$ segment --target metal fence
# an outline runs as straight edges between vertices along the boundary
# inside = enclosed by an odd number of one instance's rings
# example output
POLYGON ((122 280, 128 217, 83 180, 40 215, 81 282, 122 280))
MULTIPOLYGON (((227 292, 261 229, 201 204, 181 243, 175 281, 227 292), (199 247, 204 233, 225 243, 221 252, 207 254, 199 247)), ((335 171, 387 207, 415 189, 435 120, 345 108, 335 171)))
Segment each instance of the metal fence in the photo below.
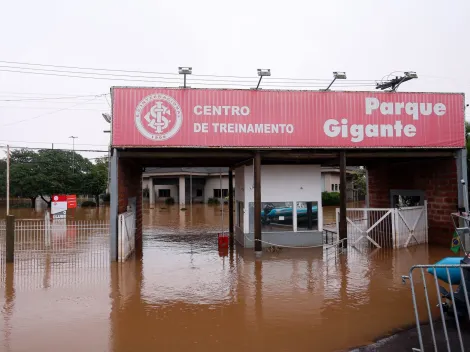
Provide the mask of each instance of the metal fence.
MULTIPOLYGON (((427 204, 423 206, 400 208, 351 208, 347 209, 346 217, 348 237, 348 244, 356 246, 365 244, 380 248, 384 247, 391 248, 400 248, 415 244, 428 243, 427 204)), ((336 226, 338 232, 339 230, 339 208, 336 211, 336 226)))
POLYGON ((42 220, 15 220, 14 244, 15 248, 15 268, 27 267, 29 271, 33 268, 42 269, 46 262, 46 258, 55 265, 74 267, 100 267, 109 265, 109 221, 80 221, 58 220, 51 221, 46 217, 42 220))
POLYGON ((470 312, 469 295, 470 265, 466 264, 460 265, 416 265, 411 268, 408 276, 402 276, 403 282, 410 281, 416 324, 419 348, 414 348, 413 351, 470 351, 470 312))

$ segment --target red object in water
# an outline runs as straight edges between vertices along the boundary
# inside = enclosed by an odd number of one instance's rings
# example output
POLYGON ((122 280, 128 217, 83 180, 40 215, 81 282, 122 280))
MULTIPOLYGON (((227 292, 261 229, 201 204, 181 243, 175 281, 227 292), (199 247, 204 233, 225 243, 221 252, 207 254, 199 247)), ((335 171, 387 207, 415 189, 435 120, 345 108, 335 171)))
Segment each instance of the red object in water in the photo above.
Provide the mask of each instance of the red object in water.
POLYGON ((221 235, 219 232, 218 237, 218 244, 219 248, 227 248, 229 245, 229 239, 228 235, 223 233, 221 235))

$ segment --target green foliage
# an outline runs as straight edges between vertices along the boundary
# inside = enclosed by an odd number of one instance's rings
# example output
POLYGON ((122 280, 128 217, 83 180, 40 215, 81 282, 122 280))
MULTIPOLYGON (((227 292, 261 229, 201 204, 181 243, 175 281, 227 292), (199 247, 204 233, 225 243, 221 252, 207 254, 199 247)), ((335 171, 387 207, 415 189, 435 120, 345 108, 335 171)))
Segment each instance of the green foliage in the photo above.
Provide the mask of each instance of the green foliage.
POLYGON ((0 159, 0 197, 5 197, 6 195, 6 161, 2 159, 0 159))
POLYGON ((167 198, 165 201, 165 204, 168 205, 173 205, 175 202, 174 198, 170 197, 171 198, 167 198))
POLYGON ((220 204, 220 202, 218 198, 209 198, 208 200, 208 204, 212 205, 216 205, 220 204))
POLYGON ((359 190, 359 196, 363 197, 364 196, 366 195, 366 182, 367 184, 366 178, 366 174, 365 169, 360 169, 355 171, 354 170, 352 184, 353 182, 353 188, 359 190))
POLYGON ((340 193, 338 192, 322 192, 322 206, 338 206, 340 203, 340 193))
POLYGON ((110 202, 110 194, 108 193, 101 195, 101 200, 102 198, 103 202, 108 203, 110 202))
MULTIPOLYGON (((90 194, 96 196, 105 191, 108 177, 107 160, 101 160, 94 164, 79 154, 69 151, 44 149, 36 152, 28 149, 21 149, 10 152, 10 193, 12 197, 18 197, 34 199, 38 196, 45 197, 54 194, 90 194)), ((4 196, 6 192, 6 162, 4 158, 0 163, 0 196, 4 196)))
POLYGON ((106 191, 108 176, 108 164, 107 160, 103 159, 99 159, 95 164, 91 164, 88 172, 83 175, 83 183, 81 191, 81 194, 88 194, 92 195, 96 197, 105 192, 106 191))

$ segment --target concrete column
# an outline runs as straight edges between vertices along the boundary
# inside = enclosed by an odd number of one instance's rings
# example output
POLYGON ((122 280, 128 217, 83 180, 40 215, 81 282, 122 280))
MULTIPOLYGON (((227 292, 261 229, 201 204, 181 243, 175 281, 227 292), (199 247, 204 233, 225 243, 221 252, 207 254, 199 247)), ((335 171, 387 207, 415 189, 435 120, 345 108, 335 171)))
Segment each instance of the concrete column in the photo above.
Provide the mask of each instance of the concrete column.
POLYGON ((149 191, 149 205, 150 209, 153 209, 155 206, 155 190, 153 182, 153 178, 151 176, 149 179, 149 185, 148 183, 149 191))
POLYGON ((186 206, 185 205, 185 195, 186 191, 185 182, 185 176, 180 176, 179 179, 179 205, 182 207, 186 206))
POLYGON ((118 206, 119 202, 118 183, 118 152, 115 148, 112 152, 110 163, 110 217, 110 261, 117 261, 118 253, 118 206))

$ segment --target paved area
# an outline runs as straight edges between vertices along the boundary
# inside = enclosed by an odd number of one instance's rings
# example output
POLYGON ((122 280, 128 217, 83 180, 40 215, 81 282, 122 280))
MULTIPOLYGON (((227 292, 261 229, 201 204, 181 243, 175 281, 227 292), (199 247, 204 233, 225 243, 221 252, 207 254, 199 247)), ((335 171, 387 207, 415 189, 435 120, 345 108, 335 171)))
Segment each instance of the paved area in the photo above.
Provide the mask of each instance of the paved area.
MULTIPOLYGON (((391 336, 379 340, 374 344, 357 348, 350 350, 352 352, 370 352, 375 351, 386 352, 411 351, 415 348, 419 349, 419 341, 417 329, 414 327, 397 333, 391 336)), ((446 321, 448 335, 448 339, 451 351, 462 351, 455 322, 450 319, 446 321)), ((436 336, 437 351, 448 351, 447 344, 442 322, 436 321, 434 325, 436 336)), ((422 330, 423 342, 425 351, 435 351, 431 332, 430 325, 421 326, 422 330)), ((460 330, 462 334, 463 348, 464 351, 470 351, 470 322, 465 321, 461 323, 460 330)))

